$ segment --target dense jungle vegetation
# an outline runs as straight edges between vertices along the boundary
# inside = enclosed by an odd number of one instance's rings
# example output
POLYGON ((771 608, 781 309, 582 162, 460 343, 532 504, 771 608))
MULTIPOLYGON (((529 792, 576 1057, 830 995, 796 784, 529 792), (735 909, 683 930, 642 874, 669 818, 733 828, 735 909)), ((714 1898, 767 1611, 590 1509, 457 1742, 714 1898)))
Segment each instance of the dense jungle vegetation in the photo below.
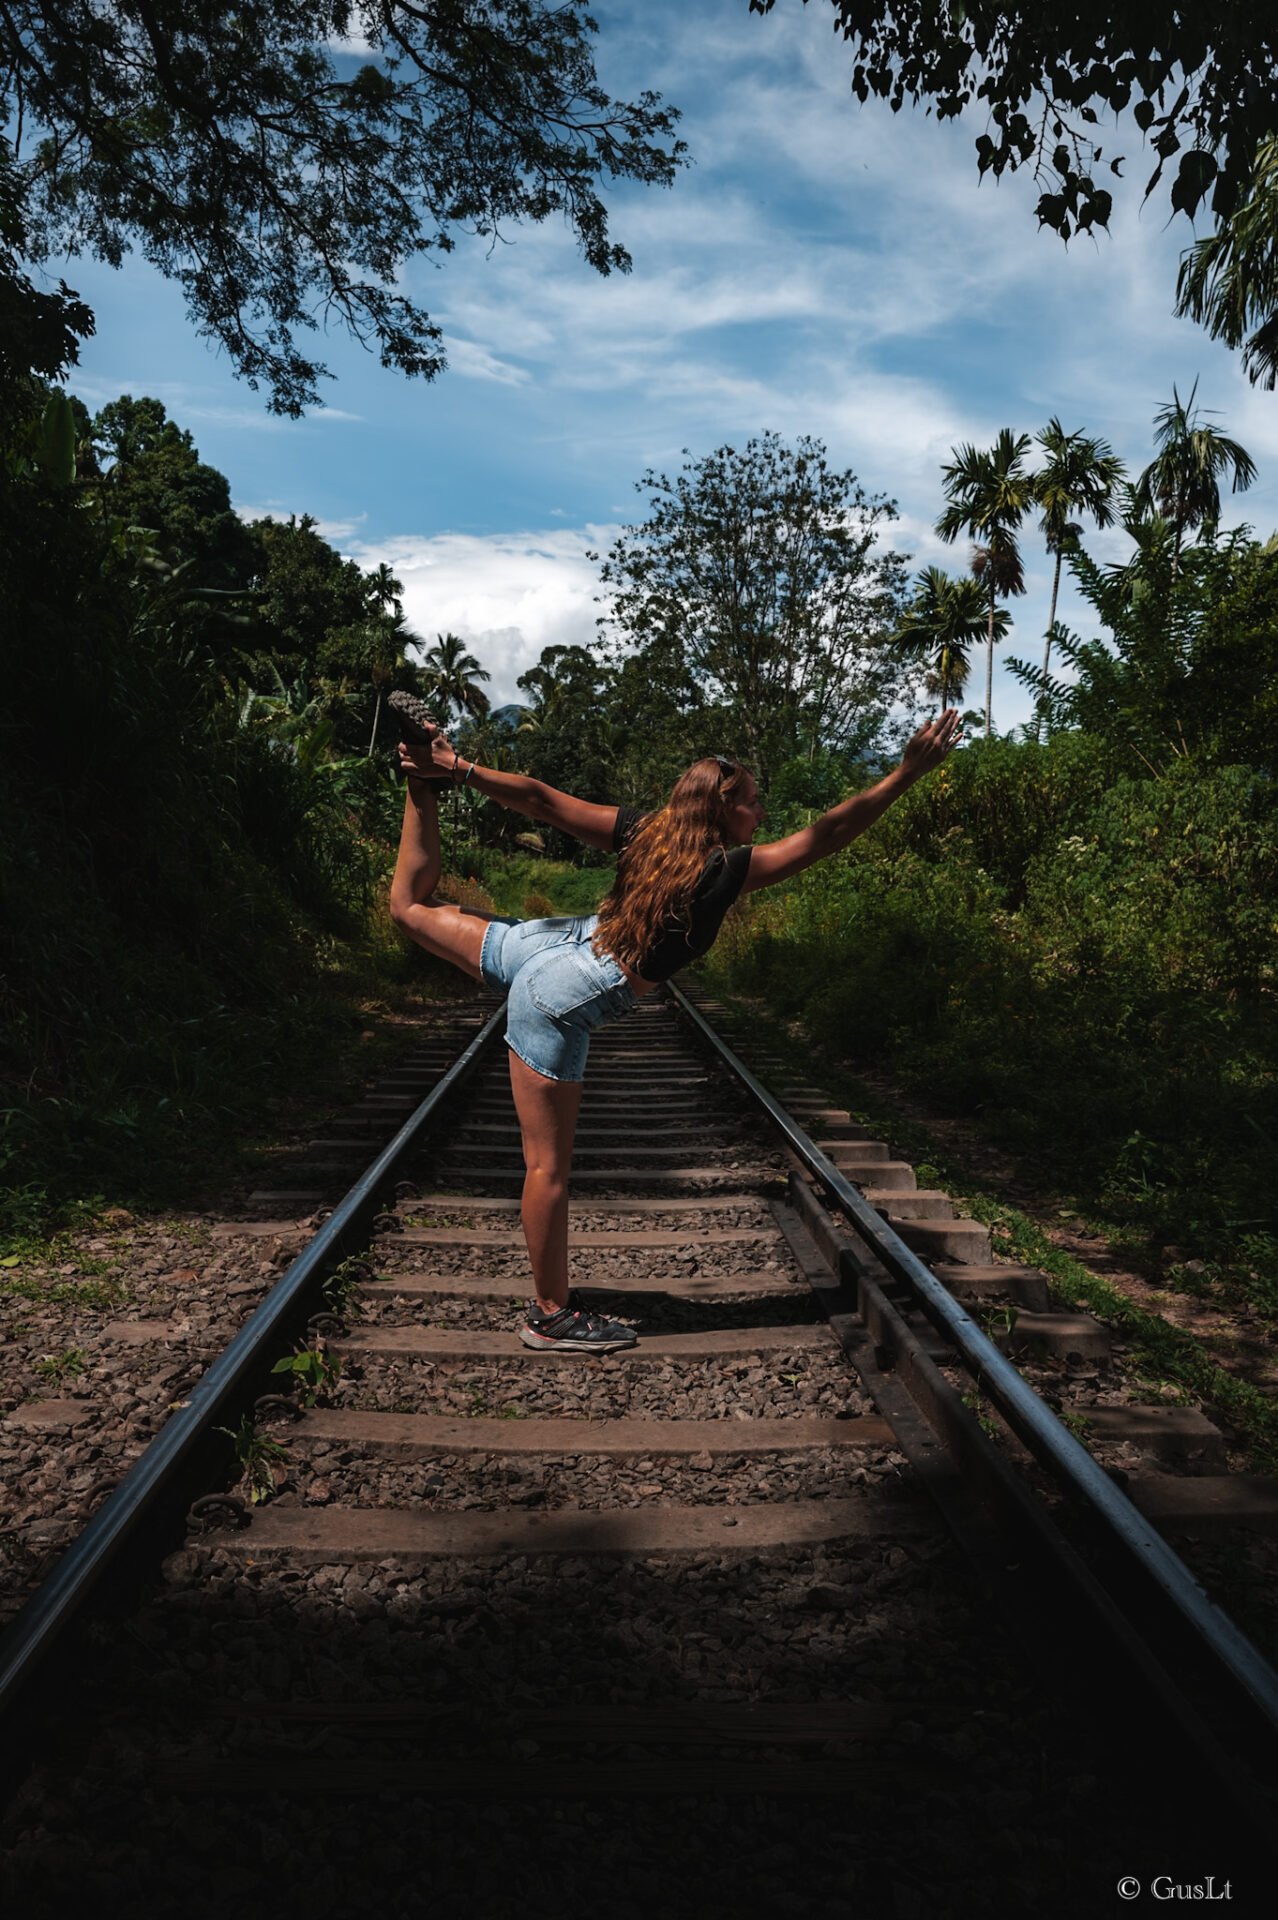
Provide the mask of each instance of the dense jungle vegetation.
MULTIPOLYGON (((1278 1310, 1278 1233, 1270 1183, 1278 1125, 1274 969, 1278 908, 1278 818, 1271 749, 1278 720, 1278 542, 1216 532, 1219 496, 1194 505, 1172 482, 1178 431, 1204 425, 1176 399, 1143 483, 1129 488, 1102 442, 1083 443, 1105 484, 1076 510, 1125 518, 1133 553, 1121 567, 1095 564, 1074 521, 1052 534, 1052 430, 1032 471, 1026 435, 983 453, 961 448, 943 481, 975 550, 971 577, 928 570, 912 584, 879 535, 893 508, 829 467, 819 443, 761 439, 640 482, 648 513, 600 559, 607 615, 596 648, 551 647, 521 683, 522 706, 491 710, 484 668, 455 636, 415 637, 405 625, 395 578, 345 562, 306 520, 241 522, 227 484, 154 400, 122 398, 93 416, 59 391, 33 382, 6 422, 4 564, 27 643, 11 649, 4 712, 4 1161, 10 1229, 46 1223, 77 1200, 176 1191, 199 1151, 260 1117, 282 1073, 343 1045, 378 995, 447 989, 437 969, 392 934, 382 904, 399 807, 383 696, 395 684, 424 690, 454 722, 464 751, 598 798, 656 804, 679 766, 706 749, 740 752, 767 781, 770 837, 801 823, 886 764, 922 701, 965 685, 977 646, 1004 632, 1020 521, 1033 511, 1094 615, 1086 638, 1052 627, 1056 663, 1017 668, 1038 699, 1033 725, 1003 738, 974 711, 967 745, 846 854, 738 907, 709 963, 722 986, 761 997, 852 1063, 878 1067, 1041 1162, 1051 1181, 1166 1252, 1184 1283, 1278 1310), (981 523, 981 461, 1000 509, 981 523)), ((521 819, 465 794, 444 808, 448 887, 504 911, 589 910, 608 881, 605 858, 529 833, 521 819)))

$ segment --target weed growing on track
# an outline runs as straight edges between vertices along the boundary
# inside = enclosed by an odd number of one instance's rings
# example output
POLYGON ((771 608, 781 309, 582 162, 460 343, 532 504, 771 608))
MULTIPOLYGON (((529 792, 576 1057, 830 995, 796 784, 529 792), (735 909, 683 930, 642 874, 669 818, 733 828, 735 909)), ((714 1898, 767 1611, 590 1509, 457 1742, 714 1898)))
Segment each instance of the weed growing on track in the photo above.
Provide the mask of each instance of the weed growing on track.
POLYGON ((11 1274, 0 1274, 0 1299, 7 1295, 28 1300, 33 1303, 67 1305, 92 1311, 104 1310, 127 1303, 131 1296, 124 1282, 92 1280, 84 1282, 60 1281, 50 1283, 11 1274))
POLYGON ((231 1440, 242 1475, 248 1489, 251 1503, 258 1504, 270 1498, 277 1486, 276 1469, 285 1467, 289 1458, 287 1448, 270 1436, 259 1432, 250 1416, 245 1415, 236 1429, 219 1427, 215 1430, 231 1440))
POLYGON ((362 1317, 364 1310, 359 1297, 362 1286, 374 1277, 366 1262, 353 1257, 342 1262, 322 1283, 321 1291, 326 1309, 344 1322, 350 1322, 362 1317))
POLYGON ((292 1354, 277 1361, 271 1370, 273 1375, 290 1375, 299 1393, 301 1406, 313 1409, 319 1398, 332 1392, 339 1382, 342 1371, 341 1357, 329 1355, 323 1348, 299 1348, 292 1354))
POLYGON ((35 1371, 40 1378, 48 1383, 59 1387, 79 1378, 88 1364, 87 1350, 80 1348, 70 1348, 57 1355, 43 1355, 35 1361, 35 1371))

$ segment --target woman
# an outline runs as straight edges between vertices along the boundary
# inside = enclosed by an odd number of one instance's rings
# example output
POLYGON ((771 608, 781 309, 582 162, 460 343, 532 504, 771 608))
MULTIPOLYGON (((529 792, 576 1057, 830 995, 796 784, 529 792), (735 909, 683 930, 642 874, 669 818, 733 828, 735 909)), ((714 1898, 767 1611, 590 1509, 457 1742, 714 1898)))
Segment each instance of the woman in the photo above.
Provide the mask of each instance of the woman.
POLYGON ((779 841, 754 848, 751 840, 765 816, 754 778, 738 761, 716 755, 699 760, 680 777, 666 806, 652 813, 584 802, 525 776, 489 770, 463 760, 412 695, 391 696, 408 739, 398 750, 408 781, 403 829, 389 906, 395 923, 421 946, 507 994, 510 1073, 526 1168, 521 1215, 536 1292, 520 1337, 527 1347, 594 1356, 636 1343, 631 1328, 577 1308, 570 1297, 568 1265, 568 1185, 590 1032, 629 1010, 680 967, 709 949, 730 906, 738 896, 777 883, 849 845, 921 776, 939 764, 958 739, 958 712, 949 709, 910 738, 899 766, 874 786, 836 806, 811 825, 779 841), (619 852, 616 880, 598 915, 520 922, 435 900, 441 867, 436 791, 456 782, 595 847, 619 852))

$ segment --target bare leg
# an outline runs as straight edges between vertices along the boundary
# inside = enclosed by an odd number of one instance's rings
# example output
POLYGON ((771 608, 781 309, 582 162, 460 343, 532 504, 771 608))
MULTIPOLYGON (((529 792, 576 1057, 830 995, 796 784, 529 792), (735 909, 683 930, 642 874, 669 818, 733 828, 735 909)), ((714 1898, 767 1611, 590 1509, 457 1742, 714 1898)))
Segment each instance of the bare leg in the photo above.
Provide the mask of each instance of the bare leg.
POLYGON ((569 1180, 576 1127, 583 1089, 582 1083, 553 1080, 536 1072, 510 1051, 510 1082, 521 1129, 526 1172, 522 1203, 522 1220, 538 1302, 545 1312, 553 1313, 567 1306, 569 1290, 568 1249, 569 1180))
POLYGON ((442 871, 436 794, 421 782, 411 781, 406 795, 404 821, 390 896, 390 911, 393 920, 407 935, 429 952, 453 963, 474 979, 480 978, 480 953, 490 916, 433 899, 442 871))

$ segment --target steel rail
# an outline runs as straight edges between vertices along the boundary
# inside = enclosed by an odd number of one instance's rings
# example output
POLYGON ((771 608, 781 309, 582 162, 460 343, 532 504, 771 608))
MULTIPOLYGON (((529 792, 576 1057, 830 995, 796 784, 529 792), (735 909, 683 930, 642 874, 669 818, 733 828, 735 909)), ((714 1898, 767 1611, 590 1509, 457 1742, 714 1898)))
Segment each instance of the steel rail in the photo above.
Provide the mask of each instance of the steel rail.
POLYGON ((731 1049, 676 984, 668 982, 671 997, 714 1052, 760 1106, 885 1268, 910 1289, 936 1329, 953 1345, 1010 1426, 1042 1464, 1050 1469, 1100 1523, 1109 1539, 1153 1586, 1179 1619, 1227 1673, 1273 1734, 1278 1735, 1278 1674, 1235 1624, 1207 1595, 1191 1571, 956 1300, 731 1049))
POLYGON ((504 1002, 373 1161, 198 1382, 185 1406, 171 1417, 12 1622, 0 1643, 0 1724, 15 1707, 60 1638, 76 1620, 141 1527, 177 1489, 215 1423, 232 1412, 255 1371, 278 1356, 280 1345, 298 1318, 309 1292, 350 1232, 377 1210, 379 1194, 419 1137, 499 1033, 505 1016, 504 1002))

